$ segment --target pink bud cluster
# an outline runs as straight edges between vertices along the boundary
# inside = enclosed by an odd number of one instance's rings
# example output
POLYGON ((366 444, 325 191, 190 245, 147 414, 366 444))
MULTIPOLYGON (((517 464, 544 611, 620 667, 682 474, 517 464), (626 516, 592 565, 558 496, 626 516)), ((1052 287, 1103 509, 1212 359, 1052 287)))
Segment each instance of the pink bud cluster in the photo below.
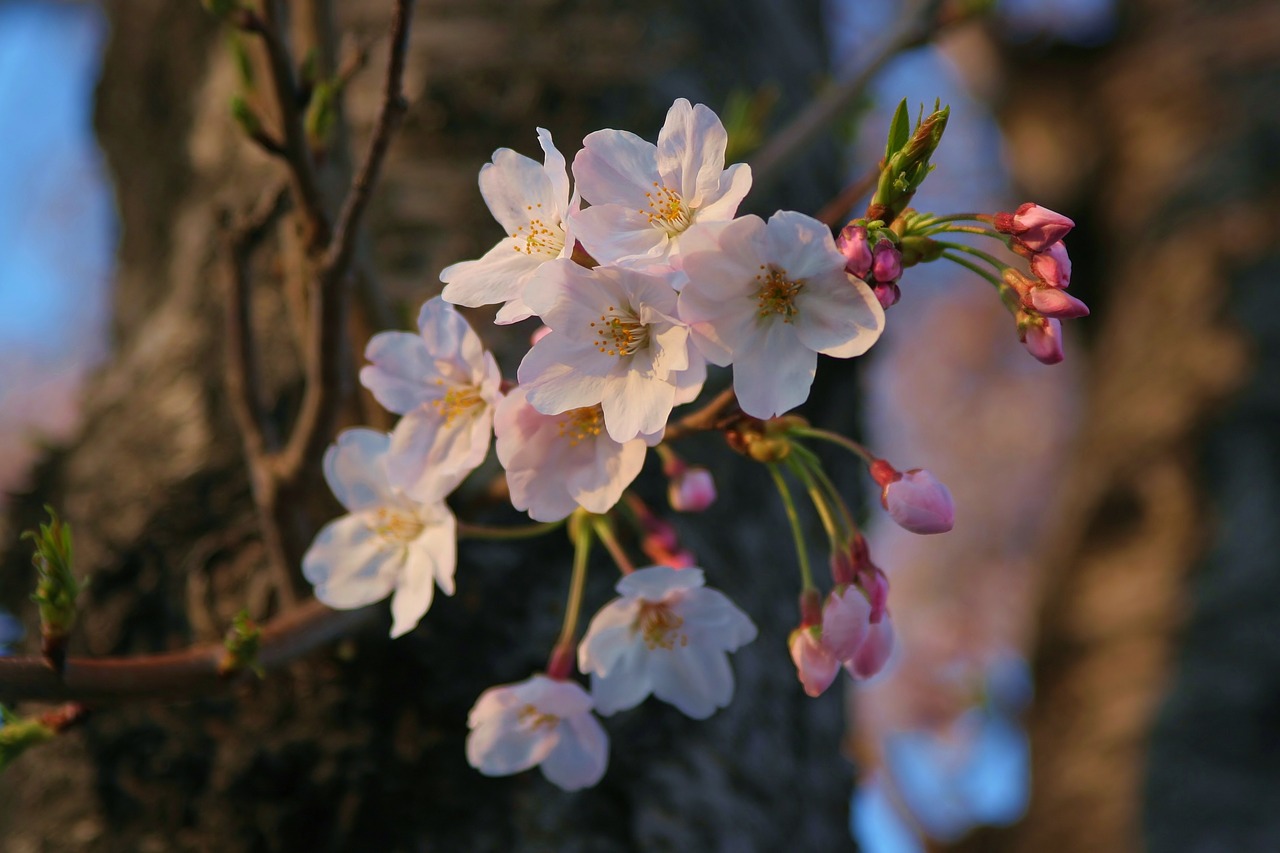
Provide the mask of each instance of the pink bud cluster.
POLYGON ((893 651, 894 631, 887 607, 888 579, 872 562, 865 539, 857 535, 847 549, 833 554, 831 564, 834 586, 823 604, 816 590, 811 589, 802 594, 800 602, 801 624, 790 634, 789 649, 800 681, 807 695, 817 698, 831 685, 842 667, 857 680, 871 678, 883 669, 893 651))
POLYGON ((1071 262, 1062 238, 1075 226, 1071 219, 1034 203, 1024 203, 1013 213, 996 213, 992 220, 997 231, 1010 235, 1013 249, 1027 258, 1032 277, 1011 268, 1005 271, 1004 280, 1017 294, 1020 304, 1016 317, 1020 339, 1029 352, 1042 363, 1053 364, 1063 360, 1061 320, 1087 316, 1090 310, 1083 302, 1065 292, 1071 281, 1071 262))
MULTIPOLYGON (((902 274, 902 255, 895 242, 887 236, 878 236, 873 243, 866 227, 855 222, 845 226, 837 237, 836 246, 847 259, 846 271, 867 283, 872 289, 882 307, 886 309, 897 303, 901 294, 897 282, 902 274)), ((878 232, 883 235, 891 232, 878 232)))

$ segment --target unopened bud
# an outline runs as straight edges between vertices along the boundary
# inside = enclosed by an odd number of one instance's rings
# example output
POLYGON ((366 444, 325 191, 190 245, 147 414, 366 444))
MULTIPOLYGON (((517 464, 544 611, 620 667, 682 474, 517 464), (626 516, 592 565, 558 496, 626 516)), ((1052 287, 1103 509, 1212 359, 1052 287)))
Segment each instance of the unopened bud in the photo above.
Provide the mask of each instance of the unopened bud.
POLYGON ((1031 257, 1030 264, 1033 273, 1042 281, 1050 287, 1065 288, 1070 285, 1072 267, 1070 259, 1064 244, 1060 242, 1056 242, 1031 257))
POLYGON ((1028 300, 1031 308, 1046 317, 1060 319, 1072 319, 1087 316, 1090 312, 1086 304, 1063 290, 1053 287, 1037 287, 1030 291, 1028 300))
POLYGON ((882 670, 892 654, 895 637, 891 619, 887 611, 878 622, 871 624, 865 638, 851 660, 845 664, 846 670, 857 679, 871 678, 882 670))
POLYGON ((710 471, 703 467, 688 467, 669 481, 668 499, 672 509, 682 512, 703 512, 715 502, 717 495, 714 479, 710 471))
POLYGON ((1012 214, 1005 212, 997 213, 994 217, 995 228, 1002 233, 1010 234, 1020 245, 1035 252, 1041 252, 1067 235, 1074 226, 1074 222, 1067 217, 1033 203, 1024 203, 1012 214))
POLYGON ((874 294, 881 305, 882 309, 886 310, 896 304, 901 299, 901 291, 899 285, 895 283, 882 284, 878 283, 871 288, 874 294))
POLYGON ((840 662, 821 642, 822 627, 817 625, 794 629, 789 638, 789 650, 800 681, 806 694, 811 697, 820 696, 831 684, 840 670, 840 662))
POLYGON ((858 278, 865 280, 873 265, 873 253, 869 242, 866 228, 861 225, 850 224, 843 228, 837 238, 836 243, 837 247, 846 258, 846 271, 858 278))
POLYGON ((1023 330, 1023 343, 1026 349, 1039 361, 1045 364, 1055 364, 1061 362, 1064 358, 1061 336, 1061 325, 1058 319, 1040 317, 1039 322, 1031 322, 1023 330))
POLYGON ((872 271, 872 275, 877 283, 889 283, 896 282, 902 275, 901 253, 893 242, 887 239, 882 239, 877 242, 873 253, 874 257, 872 271))
POLYGON ((935 534, 950 531, 954 524, 954 506, 949 490, 929 472, 923 469, 911 469, 897 479, 883 485, 881 496, 882 504, 896 523, 908 531, 919 534, 935 534))
POLYGON ((851 585, 841 585, 832 590, 823 609, 821 641, 837 660, 844 661, 852 659, 865 638, 870 625, 871 605, 862 591, 851 585))

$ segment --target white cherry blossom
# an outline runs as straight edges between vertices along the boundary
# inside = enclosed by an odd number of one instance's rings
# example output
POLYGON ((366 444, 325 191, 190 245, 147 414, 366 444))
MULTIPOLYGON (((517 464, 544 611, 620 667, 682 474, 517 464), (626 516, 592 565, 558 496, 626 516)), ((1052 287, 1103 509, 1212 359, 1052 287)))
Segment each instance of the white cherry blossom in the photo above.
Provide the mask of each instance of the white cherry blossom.
POLYGON ((662 433, 639 437, 625 442, 615 442, 605 431, 602 407, 595 405, 552 415, 540 413, 528 402, 526 388, 516 387, 498 404, 494 423, 497 456, 505 470, 512 504, 539 522, 563 519, 580 506, 593 513, 604 513, 614 506, 642 468, 647 447, 658 443, 662 433))
POLYGON ((492 214, 509 234, 480 259, 453 264, 441 272, 440 279, 447 284, 442 293, 447 302, 470 307, 503 303, 495 321, 501 324, 513 323, 533 315, 522 299, 523 287, 545 261, 572 255, 574 244, 567 223, 570 212, 578 206, 577 196, 571 197, 565 157, 555 148, 548 130, 539 128, 537 134, 545 156, 543 165, 510 149, 499 149, 494 153, 492 162, 482 167, 479 178, 480 190, 492 214))
POLYGON ((522 682, 490 688, 479 696, 468 717, 469 733, 466 742, 467 761, 487 776, 510 775, 538 766, 549 781, 568 792, 595 785, 603 776, 608 761, 608 738, 598 720, 591 714, 592 699, 578 683, 536 675, 522 682))
POLYGON ((705 371, 689 370, 702 355, 692 351, 688 327, 677 319, 677 296, 668 277, 612 267, 586 268, 570 261, 556 261, 526 289, 526 302, 552 331, 538 340, 522 361, 518 375, 532 405, 546 415, 600 404, 609 436, 619 442, 663 430, 680 391, 698 394, 705 371))
POLYGON ((456 521, 444 502, 426 503, 414 501, 389 484, 386 468, 390 444, 389 435, 360 427, 343 432, 325 454, 322 468, 332 491, 349 513, 329 523, 321 530, 302 559, 303 576, 314 586, 317 599, 335 609, 357 609, 391 595, 392 638, 412 630, 431 606, 435 585, 448 595, 453 595, 456 563, 456 521))
POLYGON ((599 713, 607 715, 636 706, 651 693, 694 719, 704 719, 730 702, 735 682, 726 654, 753 640, 758 632, 748 616, 719 591, 705 587, 701 568, 674 569, 663 565, 635 570, 621 579, 616 588, 621 597, 610 602, 595 615, 579 648, 579 669, 591 674, 592 692, 599 713))
POLYGON ((691 326, 694 340, 709 361, 721 365, 733 364, 735 392, 742 410, 751 415, 767 419, 793 408, 806 400, 816 371, 817 352, 844 359, 864 353, 878 338, 884 326, 884 311, 870 287, 845 272, 846 258, 837 250, 827 226, 799 212, 778 211, 766 222, 753 215, 690 230, 685 238, 684 271, 689 279, 679 297, 679 316, 691 326))
POLYGON ((629 132, 609 129, 593 132, 584 139, 584 146, 574 159, 573 170, 579 193, 593 206, 572 214, 574 235, 597 261, 630 266, 678 266, 681 236, 693 223, 731 220, 751 185, 750 167, 742 163, 723 168, 728 135, 714 111, 680 98, 670 107, 656 146, 629 132))
POLYGON ((494 408, 501 396, 501 376, 498 366, 464 318, 450 305, 437 297, 424 304, 418 318, 419 334, 384 332, 372 337, 365 352, 372 364, 361 369, 360 380, 386 409, 403 416, 392 433, 389 469, 390 484, 421 501, 431 502, 445 498, 483 460, 489 448, 494 408))

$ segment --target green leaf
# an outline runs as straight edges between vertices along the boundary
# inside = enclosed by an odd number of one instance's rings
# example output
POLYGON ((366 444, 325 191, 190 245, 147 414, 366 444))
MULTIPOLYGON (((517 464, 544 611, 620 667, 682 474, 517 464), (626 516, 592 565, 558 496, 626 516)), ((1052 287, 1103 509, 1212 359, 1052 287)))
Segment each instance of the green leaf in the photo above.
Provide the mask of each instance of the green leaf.
POLYGON ((886 161, 890 160, 907 142, 911 135, 910 122, 906 99, 903 99, 898 106, 892 119, 885 151, 885 157, 886 161))

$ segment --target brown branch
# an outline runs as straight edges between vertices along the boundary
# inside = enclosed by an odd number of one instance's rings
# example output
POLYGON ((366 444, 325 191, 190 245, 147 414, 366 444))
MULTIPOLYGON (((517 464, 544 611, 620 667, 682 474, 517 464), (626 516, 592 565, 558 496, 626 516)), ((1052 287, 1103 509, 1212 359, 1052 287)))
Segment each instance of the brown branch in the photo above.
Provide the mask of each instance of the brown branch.
POLYGON ((898 54, 928 42, 944 28, 967 18, 963 16, 945 18, 938 15, 944 0, 923 0, 904 16, 905 21, 897 33, 886 41, 864 66, 849 79, 820 93, 787 125, 775 134, 751 159, 753 189, 758 192, 780 178, 785 164, 812 144, 824 130, 850 109, 863 94, 871 81, 898 54))
POLYGON ((838 195, 826 204, 814 215, 816 219, 833 228, 838 227, 859 201, 877 186, 881 168, 877 166, 845 187, 838 195))
POLYGON ((288 483, 296 483, 310 463, 317 458, 328 441, 327 428, 332 421, 341 393, 344 335, 349 297, 348 279, 360 223, 381 170, 392 134, 407 107, 402 90, 412 6, 411 0, 396 0, 391 29, 391 44, 381 106, 365 158, 349 190, 312 288, 308 338, 305 354, 306 385, 297 423, 276 465, 277 477, 288 483))
MULTIPOLYGON (((209 643, 174 652, 119 658, 69 658, 61 678, 38 657, 0 657, 0 698, 7 702, 26 701, 75 701, 96 703, 158 697, 191 698, 224 690, 235 680, 218 675, 226 651, 223 643, 209 643)), ((366 623, 381 609, 376 605, 348 611, 334 611, 313 599, 272 620, 263 627, 258 662, 264 670, 278 669, 326 643, 345 635, 366 623)))
POLYGON ((669 426, 664 433, 663 441, 674 441, 695 433, 716 429, 729 409, 736 405, 736 397, 732 386, 726 388, 701 408, 669 426))
POLYGON ((293 190, 306 227, 305 242, 312 249, 325 245, 330 239, 329 223, 307 142, 298 101, 298 87, 294 77, 293 64, 279 27, 275 6, 276 0, 262 0, 260 15, 256 16, 250 29, 262 38, 269 66, 269 77, 281 125, 281 155, 288 168, 293 190))

